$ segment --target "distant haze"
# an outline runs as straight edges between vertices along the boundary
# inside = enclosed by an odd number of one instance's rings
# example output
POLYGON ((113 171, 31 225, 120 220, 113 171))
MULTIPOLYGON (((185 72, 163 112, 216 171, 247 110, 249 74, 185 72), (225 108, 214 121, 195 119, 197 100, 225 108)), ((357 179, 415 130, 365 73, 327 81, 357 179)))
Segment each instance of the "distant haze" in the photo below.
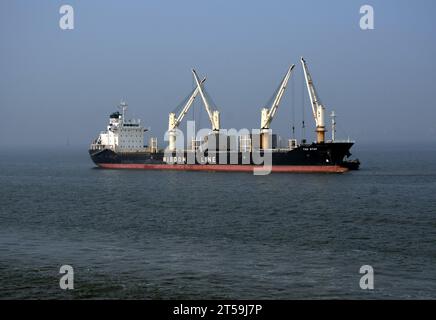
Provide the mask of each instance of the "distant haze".
MULTIPOLYGON (((305 56, 319 94, 329 113, 334 109, 337 115, 339 138, 351 138, 363 143, 420 141, 436 144, 436 105, 434 96, 436 84, 435 1, 306 1, 107 1, 29 1, 1 0, 0 5, 0 107, 2 114, 0 129, 0 146, 61 146, 67 144, 86 147, 107 125, 108 117, 123 98, 129 103, 128 115, 141 119, 163 147, 163 136, 168 124, 168 115, 185 97, 193 87, 191 69, 195 67, 200 76, 207 76, 206 88, 221 112, 221 122, 223 128, 258 128, 260 124, 260 110, 273 94, 290 64, 297 65, 271 128, 283 137, 290 137, 291 125, 295 123, 297 138, 301 138, 303 91, 307 138, 314 139, 314 125, 306 90, 302 85, 302 75, 299 57, 305 56), (69 3, 75 10, 75 30, 61 30, 59 26, 59 7, 69 3), (375 29, 364 31, 359 28, 360 8, 366 2, 375 9, 375 29)), ((187 119, 196 118, 200 127, 211 126, 198 98, 187 119)), ((186 130, 186 121, 180 129, 186 130)))

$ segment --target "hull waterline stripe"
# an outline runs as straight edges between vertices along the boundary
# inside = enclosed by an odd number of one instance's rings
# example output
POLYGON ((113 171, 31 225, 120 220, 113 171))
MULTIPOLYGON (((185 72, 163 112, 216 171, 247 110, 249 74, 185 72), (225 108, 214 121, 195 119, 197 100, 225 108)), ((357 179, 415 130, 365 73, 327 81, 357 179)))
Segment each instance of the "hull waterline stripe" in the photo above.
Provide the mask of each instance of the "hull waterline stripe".
MULTIPOLYGON (((98 166, 102 168, 111 169, 132 169, 155 170, 171 170, 194 171, 211 171, 234 172, 252 172, 255 168, 258 170, 263 168, 262 166, 246 165, 182 165, 160 164, 125 164, 103 163, 99 163, 98 166)), ((294 165, 290 166, 285 165, 281 166, 271 166, 271 172, 287 172, 304 173, 304 172, 311 173, 343 173, 348 171, 347 168, 339 166, 323 166, 315 165, 311 166, 307 165, 294 165)))

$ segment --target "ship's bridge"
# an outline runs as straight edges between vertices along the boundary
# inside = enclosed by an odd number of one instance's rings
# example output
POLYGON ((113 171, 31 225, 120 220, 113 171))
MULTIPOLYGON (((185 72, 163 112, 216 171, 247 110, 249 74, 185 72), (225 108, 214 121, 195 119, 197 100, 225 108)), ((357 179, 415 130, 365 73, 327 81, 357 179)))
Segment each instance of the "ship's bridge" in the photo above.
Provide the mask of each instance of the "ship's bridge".
POLYGON ((126 104, 122 104, 123 109, 122 112, 117 111, 110 114, 109 124, 106 131, 100 133, 99 137, 94 142, 91 146, 92 149, 102 149, 106 148, 117 151, 126 152, 144 151, 144 132, 148 131, 142 127, 140 119, 133 119, 125 120, 125 114, 126 104))
POLYGON ((122 115, 121 114, 119 111, 115 111, 117 112, 113 112, 110 116, 110 119, 117 119, 121 118, 122 115))
POLYGON ((123 126, 126 127, 139 127, 140 125, 140 119, 130 119, 132 120, 128 120, 123 123, 123 126))

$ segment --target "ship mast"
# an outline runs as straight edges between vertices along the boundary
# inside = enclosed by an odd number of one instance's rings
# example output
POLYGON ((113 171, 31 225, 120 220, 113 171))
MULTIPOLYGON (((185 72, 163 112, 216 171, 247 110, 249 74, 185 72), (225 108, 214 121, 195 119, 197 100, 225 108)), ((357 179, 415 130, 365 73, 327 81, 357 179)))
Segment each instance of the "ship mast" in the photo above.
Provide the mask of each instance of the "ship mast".
POLYGON ((125 110, 127 109, 128 105, 125 101, 121 101, 119 106, 122 110, 122 126, 124 125, 125 121, 125 110))
POLYGON ((312 110, 316 125, 317 139, 317 143, 325 143, 325 131, 326 133, 325 124, 325 108, 321 103, 319 99, 310 74, 307 66, 306 62, 302 56, 301 61, 304 73, 306 83, 311 103, 312 110))
MULTIPOLYGON (((169 139, 169 151, 175 151, 176 149, 176 130, 183 119, 185 115, 186 115, 193 103, 199 91, 199 86, 197 86, 185 104, 179 115, 176 118, 176 114, 172 111, 169 115, 169 123, 168 127, 169 139)), ((206 78, 205 78, 200 82, 200 86, 205 82, 206 78)))
POLYGON ((270 108, 263 108, 261 111, 261 141, 263 149, 270 149, 269 141, 269 137, 268 135, 271 123, 275 115, 288 83, 291 73, 295 66, 296 65, 291 65, 282 81, 275 97, 270 108))

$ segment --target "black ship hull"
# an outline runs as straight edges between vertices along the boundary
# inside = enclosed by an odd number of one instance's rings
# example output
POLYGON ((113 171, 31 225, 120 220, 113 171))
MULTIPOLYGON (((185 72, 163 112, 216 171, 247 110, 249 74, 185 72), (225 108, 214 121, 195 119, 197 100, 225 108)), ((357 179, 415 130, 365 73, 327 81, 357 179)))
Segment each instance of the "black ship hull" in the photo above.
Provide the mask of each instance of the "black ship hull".
POLYGON ((314 143, 301 145, 291 150, 278 150, 253 152, 211 151, 202 153, 191 151, 183 151, 171 153, 159 152, 115 152, 110 149, 90 149, 89 153, 94 163, 100 168, 123 169, 174 170, 228 171, 252 171, 262 168, 274 172, 334 172, 341 173, 350 170, 357 170, 360 163, 356 160, 347 160, 351 155, 349 151, 353 144, 352 142, 329 142, 327 143, 314 143))

